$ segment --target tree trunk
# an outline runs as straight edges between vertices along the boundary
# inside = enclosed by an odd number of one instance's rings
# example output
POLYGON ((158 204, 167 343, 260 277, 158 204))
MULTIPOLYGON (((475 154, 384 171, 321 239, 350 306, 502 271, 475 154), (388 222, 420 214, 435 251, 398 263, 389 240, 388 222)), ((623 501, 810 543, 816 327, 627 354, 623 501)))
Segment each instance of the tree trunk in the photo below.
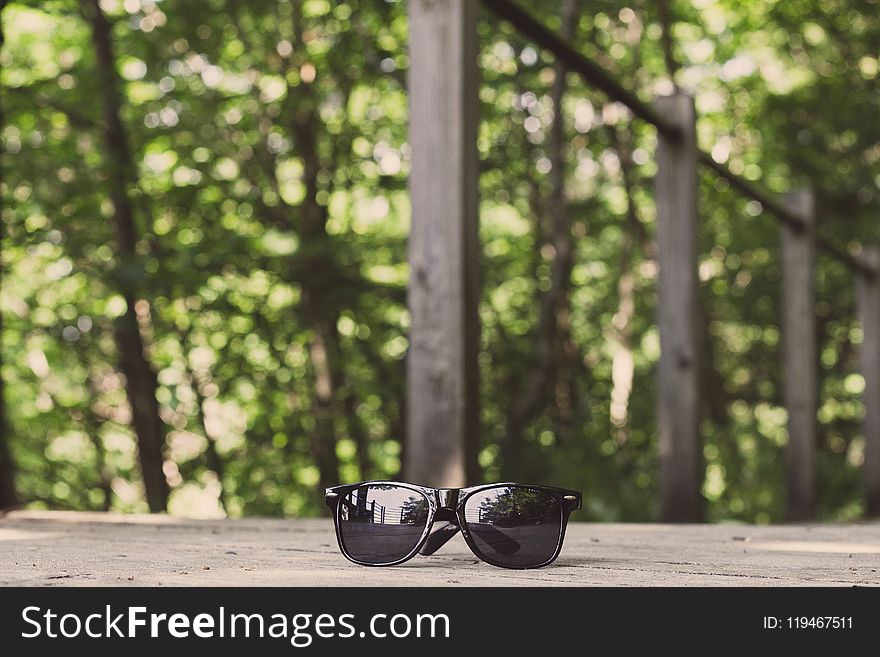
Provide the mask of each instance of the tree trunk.
MULTIPOLYGON (((564 192, 565 166, 563 153, 565 138, 563 126, 562 105, 566 86, 565 79, 567 67, 557 60, 551 93, 554 109, 553 123, 550 128, 549 151, 551 161, 550 228, 550 244, 553 249, 550 288, 542 295, 539 321, 536 335, 538 358, 528 378, 529 383, 519 396, 515 398, 507 412, 502 465, 503 478, 515 480, 523 475, 522 433, 528 423, 547 403, 555 376, 556 364, 556 348, 559 335, 560 310, 568 296, 573 258, 573 245, 564 192)), ((567 40, 571 38, 577 15, 577 0, 562 0, 561 15, 562 19, 561 36, 567 40)), ((539 239, 537 249, 542 246, 539 239)))
POLYGON ((313 373, 315 393, 315 429, 311 438, 310 449, 319 471, 319 485, 321 489, 337 484, 339 480, 339 466, 336 451, 336 439, 334 411, 334 398, 338 383, 331 365, 332 356, 327 352, 334 347, 328 345, 329 330, 319 324, 308 345, 308 351, 313 373))
MULTIPOLYGON (((8 421, 6 415, 5 386, 1 376, 0 378, 0 511, 17 506, 18 502, 15 486, 15 470, 8 442, 10 434, 8 421)), ((0 335, 2 335, 2 320, 0 320, 0 335)))
POLYGON ((0 428, 0 511, 18 506, 18 500, 15 487, 14 472, 14 466, 7 442, 8 433, 6 419, 4 416, 0 421, 3 425, 0 428))
POLYGON ((147 502, 151 512, 166 511, 169 490, 162 468, 166 429, 159 415, 159 406, 156 396, 157 382, 155 373, 145 355, 137 311, 139 300, 144 321, 148 315, 148 305, 136 295, 139 283, 134 276, 138 235, 134 214, 134 205, 127 190, 137 185, 137 176, 128 141, 121 119, 121 98, 111 36, 111 26, 102 12, 98 0, 90 0, 83 8, 91 27, 92 38, 96 53, 97 71, 102 84, 101 89, 104 123, 104 144, 110 197, 112 202, 117 246, 117 274, 120 291, 126 302, 126 311, 114 324, 114 335, 119 355, 120 367, 126 378, 126 391, 131 408, 133 428, 137 438, 139 457, 147 502))
POLYGON ((620 250, 620 275, 617 286, 618 298, 617 310, 612 320, 610 335, 617 346, 612 359, 612 386, 610 415, 613 435, 619 444, 627 442, 632 434, 629 419, 629 404, 634 374, 634 361, 631 340, 632 336, 631 323, 635 313, 635 277, 633 269, 634 253, 640 225, 633 190, 633 183, 631 175, 632 159, 631 134, 611 126, 610 131, 619 158, 624 189, 627 197, 627 206, 624 230, 620 250))
MULTIPOLYGON (((18 502, 15 486, 15 470, 8 442, 10 434, 8 420, 6 414, 5 389, 4 382, 0 376, 0 511, 17 506, 18 502)), ((0 17, 0 46, 2 46, 4 39, 2 23, 2 17, 0 17)), ((3 126, 2 108, 0 108, 0 133, 3 126)), ((0 12, 4 8, 7 0, 0 0, 0 12)), ((2 315, 0 315, 0 337, 2 337, 2 315)), ((0 234, 0 241, 5 234, 4 230, 0 234)))
MULTIPOLYGON (((327 209, 318 202, 319 174, 322 168, 316 137, 322 126, 311 84, 303 81, 298 87, 288 89, 288 95, 296 95, 296 103, 291 105, 290 132, 295 152, 303 161, 303 183, 307 191, 299 209, 298 227, 302 242, 302 270, 312 274, 302 279, 302 299, 303 319, 312 332, 308 352, 314 379, 315 407, 315 428, 311 438, 311 450, 320 474, 319 485, 322 489, 339 483, 339 464, 336 452, 337 438, 335 426, 336 403, 343 377, 339 357, 339 337, 337 329, 339 310, 333 303, 329 293, 337 281, 338 266, 333 257, 332 240, 326 231, 327 209)), ((303 19, 300 0, 295 0, 291 6, 295 48, 300 50, 302 58, 307 57, 303 36, 303 19)), ((305 63, 296 58, 295 64, 305 63)))
POLYGON ((670 4, 670 0, 658 0, 657 5, 658 16, 661 28, 661 40, 664 57, 665 66, 674 90, 677 93, 679 89, 675 79, 679 70, 679 66, 674 54, 674 45, 673 36, 671 32, 673 20, 673 13, 670 4))

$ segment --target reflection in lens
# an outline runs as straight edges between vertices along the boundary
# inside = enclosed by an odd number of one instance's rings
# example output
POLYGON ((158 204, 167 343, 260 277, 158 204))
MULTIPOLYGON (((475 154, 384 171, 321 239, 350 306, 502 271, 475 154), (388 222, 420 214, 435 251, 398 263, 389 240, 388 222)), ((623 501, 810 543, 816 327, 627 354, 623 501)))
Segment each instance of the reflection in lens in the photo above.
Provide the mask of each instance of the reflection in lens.
POLYGON ((525 567, 542 565, 554 557, 559 541, 562 523, 562 509, 559 500, 550 494, 535 489, 513 486, 503 486, 474 493, 465 502, 465 517, 467 528, 476 547, 484 556, 501 564, 513 567, 525 567))
POLYGON ((357 561, 372 564, 384 564, 396 561, 409 555, 417 545, 424 532, 429 514, 429 502, 425 495, 418 491, 394 485, 373 484, 355 489, 343 498, 340 504, 338 525, 344 546, 348 554, 357 561))

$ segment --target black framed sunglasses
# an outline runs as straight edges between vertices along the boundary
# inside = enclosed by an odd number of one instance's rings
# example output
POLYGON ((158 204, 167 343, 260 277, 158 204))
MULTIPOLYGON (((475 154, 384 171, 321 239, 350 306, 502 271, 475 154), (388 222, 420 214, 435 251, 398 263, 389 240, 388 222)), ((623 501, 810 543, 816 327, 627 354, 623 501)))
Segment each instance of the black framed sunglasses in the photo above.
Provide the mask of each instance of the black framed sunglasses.
POLYGON ((506 483, 488 484, 465 488, 435 488, 390 481, 370 481, 327 488, 324 499, 333 514, 338 544, 344 556, 354 563, 370 566, 392 566, 405 562, 417 554, 432 555, 460 530, 472 553, 493 566, 515 569, 538 568, 552 563, 560 553, 570 512, 581 508, 582 497, 580 492, 552 487, 506 483), (431 531, 435 521, 444 523, 431 531))

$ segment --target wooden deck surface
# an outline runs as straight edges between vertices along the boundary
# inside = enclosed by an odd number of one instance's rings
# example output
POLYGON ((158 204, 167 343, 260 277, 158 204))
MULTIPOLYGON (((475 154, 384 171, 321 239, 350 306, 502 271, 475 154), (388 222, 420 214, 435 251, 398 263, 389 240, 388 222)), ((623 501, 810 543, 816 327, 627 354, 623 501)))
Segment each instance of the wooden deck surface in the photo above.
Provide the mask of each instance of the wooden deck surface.
POLYGON ((330 519, 289 520, 262 519, 199 521, 162 516, 131 516, 60 512, 14 512, 0 519, 0 585, 47 586, 259 585, 302 586, 487 586, 626 585, 717 586, 880 585, 880 524, 775 526, 619 524, 570 523, 562 555, 554 565, 540 570, 513 571, 494 568, 475 559, 459 535, 434 556, 418 556, 400 567, 367 569, 347 562, 337 549, 330 519))

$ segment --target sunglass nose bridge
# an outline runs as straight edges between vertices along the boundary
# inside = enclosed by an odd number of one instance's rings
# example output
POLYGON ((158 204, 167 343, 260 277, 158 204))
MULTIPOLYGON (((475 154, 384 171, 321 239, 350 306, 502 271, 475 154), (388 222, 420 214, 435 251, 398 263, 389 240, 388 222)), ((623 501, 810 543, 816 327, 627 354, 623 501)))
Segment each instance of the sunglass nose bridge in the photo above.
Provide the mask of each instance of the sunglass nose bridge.
POLYGON ((442 521, 453 523, 456 527, 459 524, 455 510, 444 507, 442 507, 437 509, 434 518, 434 522, 444 522, 442 521))
POLYGON ((452 509, 452 510, 456 509, 459 496, 459 489, 437 489, 437 498, 438 508, 452 509))

